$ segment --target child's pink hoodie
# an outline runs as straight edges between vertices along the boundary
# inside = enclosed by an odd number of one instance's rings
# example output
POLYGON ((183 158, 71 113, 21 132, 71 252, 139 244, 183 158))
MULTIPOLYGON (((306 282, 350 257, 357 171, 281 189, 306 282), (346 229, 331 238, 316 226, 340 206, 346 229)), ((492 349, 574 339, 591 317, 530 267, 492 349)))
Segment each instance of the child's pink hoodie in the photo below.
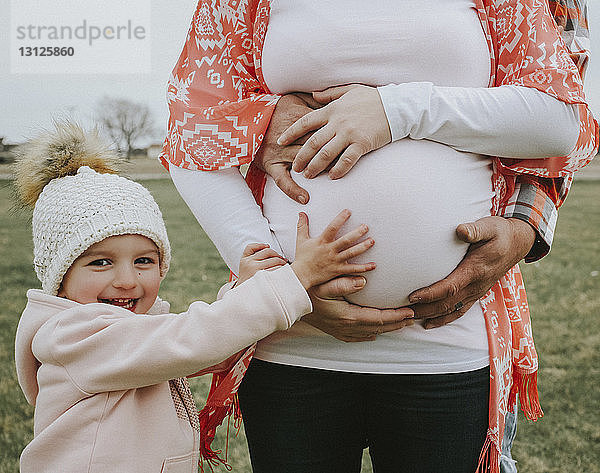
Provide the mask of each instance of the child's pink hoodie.
POLYGON ((125 309, 101 303, 83 304, 48 295, 39 290, 28 290, 28 303, 20 320, 16 338, 16 364, 19 382, 28 402, 35 406, 34 438, 21 455, 21 473, 174 473, 197 473, 199 444, 197 414, 185 376, 217 363, 275 331, 287 329, 301 316, 311 311, 310 298, 288 265, 273 271, 261 271, 214 303, 194 302, 185 313, 170 315, 168 303, 158 300, 148 315, 137 315, 125 309))

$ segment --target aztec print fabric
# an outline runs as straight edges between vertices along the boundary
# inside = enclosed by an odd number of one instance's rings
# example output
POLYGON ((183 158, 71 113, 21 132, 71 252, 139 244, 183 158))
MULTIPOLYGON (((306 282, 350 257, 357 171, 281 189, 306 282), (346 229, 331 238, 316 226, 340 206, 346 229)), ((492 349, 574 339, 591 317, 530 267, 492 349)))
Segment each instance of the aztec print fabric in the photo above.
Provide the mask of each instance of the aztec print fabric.
POLYGON ((183 51, 170 78, 167 92, 170 114, 168 132, 161 159, 167 168, 169 164, 193 170, 213 170, 250 163, 261 143, 279 96, 267 94, 260 70, 260 53, 268 22, 269 2, 241 0, 234 1, 218 0, 206 1, 200 0, 196 9, 183 51))
MULTIPOLYGON (((262 141, 278 98, 268 92, 261 73, 261 51, 268 23, 269 0, 202 0, 198 3, 183 51, 169 81, 168 98, 170 111, 169 128, 161 159, 165 167, 172 165, 194 170, 216 170, 251 162, 262 141)), ((524 160, 494 158, 494 185, 493 214, 500 215, 517 188, 516 174, 531 176, 525 183, 536 186, 535 197, 547 195, 557 207, 564 200, 573 172, 589 162, 597 150, 598 126, 585 102, 581 77, 576 64, 583 69, 586 60, 573 61, 557 31, 546 0, 474 0, 487 39, 492 63, 490 86, 509 84, 532 87, 565 102, 577 104, 580 120, 580 133, 576 146, 569 155, 550 159, 524 160)), ((534 419, 542 415, 537 399, 536 375, 538 366, 524 286, 519 267, 515 265, 480 301, 484 310, 490 350, 490 411, 488 436, 481 455, 478 472, 499 472, 500 444, 504 428, 504 416, 519 394, 522 408, 528 418, 534 419)), ((210 392, 225 403, 233 401, 240 368, 246 367, 249 359, 242 358, 234 370, 235 376, 220 376, 210 392)), ((262 199, 264 174, 251 165, 246 179, 260 205, 262 199)), ((568 2, 553 2, 559 14, 571 15, 571 25, 583 25, 581 13, 575 15, 568 2)), ((219 417, 231 407, 223 404, 220 409, 209 398, 210 413, 219 417)), ((216 455, 210 449, 211 434, 207 436, 202 454, 215 461, 216 455)))
MULTIPOLYGON (((538 238, 529 255, 524 258, 526 262, 535 261, 546 255, 550 250, 554 234, 554 230, 558 216, 558 208, 565 200, 573 180, 573 173, 557 178, 543 178, 525 175, 505 176, 509 181, 508 188, 515 188, 511 197, 501 202, 498 214, 505 217, 516 217, 528 222, 537 230, 538 238)), ((558 25, 563 29, 561 36, 567 47, 572 60, 577 67, 583 80, 588 65, 590 54, 590 45, 587 18, 587 5, 580 0, 549 0, 550 10, 558 25)))
POLYGON ((514 160, 503 158, 494 163, 515 173, 530 174, 542 177, 561 177, 566 176, 589 163, 595 154, 597 143, 598 125, 585 101, 583 93, 583 82, 580 75, 555 27, 546 0, 534 0, 530 2, 502 1, 491 2, 485 5, 483 0, 476 0, 476 4, 484 30, 491 45, 490 50, 492 62, 491 85, 498 86, 509 84, 534 88, 566 102, 578 105, 580 124, 580 135, 575 147, 568 156, 533 160, 524 159, 514 160))

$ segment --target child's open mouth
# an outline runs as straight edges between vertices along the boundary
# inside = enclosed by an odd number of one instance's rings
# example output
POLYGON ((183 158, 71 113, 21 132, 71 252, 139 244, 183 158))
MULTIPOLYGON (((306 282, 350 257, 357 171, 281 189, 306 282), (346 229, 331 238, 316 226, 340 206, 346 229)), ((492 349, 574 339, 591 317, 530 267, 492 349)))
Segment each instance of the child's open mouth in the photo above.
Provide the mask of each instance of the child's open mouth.
POLYGON ((133 311, 134 310, 139 299, 124 299, 118 298, 120 299, 99 299, 99 302, 117 306, 133 311))

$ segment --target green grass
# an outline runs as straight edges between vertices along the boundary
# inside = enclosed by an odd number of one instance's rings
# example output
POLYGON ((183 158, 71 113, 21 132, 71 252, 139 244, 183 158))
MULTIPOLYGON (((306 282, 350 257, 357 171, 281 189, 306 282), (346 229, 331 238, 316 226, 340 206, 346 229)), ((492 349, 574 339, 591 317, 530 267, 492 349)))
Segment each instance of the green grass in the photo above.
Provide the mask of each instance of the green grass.
MULTIPOLYGON (((600 311, 600 204, 600 182, 577 182, 561 214, 554 246, 550 256, 535 264, 523 265, 534 322, 534 332, 541 364, 540 381, 541 400, 546 416, 535 424, 521 420, 513 455, 518 460, 521 473, 600 473, 600 419, 598 414, 599 400, 600 333, 598 315, 600 311)), ((0 298, 4 308, 0 313, 0 473, 17 473, 19 453, 31 438, 33 409, 27 405, 17 384, 13 361, 14 339, 18 318, 24 307, 26 288, 40 287, 31 266, 32 243, 27 212, 11 212, 10 189, 0 181, 0 298)), ((161 296, 171 302, 173 311, 183 311, 194 299, 213 301, 218 289, 227 278, 227 271, 215 249, 181 201, 169 180, 145 181, 163 210, 174 252, 171 270, 161 289, 161 296)), ((229 443, 229 459, 235 472, 250 472, 243 430, 237 438, 232 433, 229 443)), ((191 381, 199 406, 206 395, 209 376, 191 381)), ((224 427, 215 442, 224 447, 224 427)), ((365 455, 363 472, 372 471, 365 455)))

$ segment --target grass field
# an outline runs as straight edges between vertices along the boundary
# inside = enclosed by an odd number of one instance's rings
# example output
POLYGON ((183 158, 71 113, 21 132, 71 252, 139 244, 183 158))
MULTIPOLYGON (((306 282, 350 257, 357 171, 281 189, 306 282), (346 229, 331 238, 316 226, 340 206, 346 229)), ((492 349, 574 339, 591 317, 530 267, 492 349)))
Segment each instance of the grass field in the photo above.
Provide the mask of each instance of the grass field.
MULTIPOLYGON (((521 420, 513 455, 518 460, 520 473, 600 473, 600 399, 598 387, 600 380, 600 238, 600 181, 576 182, 567 204, 562 209, 552 254, 538 263, 523 265, 534 322, 534 332, 541 364, 540 379, 541 402, 546 416, 535 424, 521 420)), ((32 436, 32 408, 27 405, 17 384, 13 361, 14 337, 19 316, 24 307, 26 288, 40 287, 31 266, 32 246, 28 214, 11 211, 10 189, 0 180, 0 299, 4 308, 0 313, 0 473, 17 473, 19 453, 32 436)), ((227 277, 227 271, 215 249, 180 200, 169 180, 146 181, 163 210, 174 252, 172 268, 161 289, 161 296, 170 301, 174 311, 182 311, 195 299, 214 301, 217 290, 227 277)), ((250 472, 243 430, 237 438, 232 435, 229 442, 229 459, 234 472, 250 472)), ((200 404, 204 397, 209 377, 193 380, 193 388, 200 404)), ((364 472, 371 471, 365 454, 364 472)), ((224 446, 222 432, 217 442, 224 446)))

